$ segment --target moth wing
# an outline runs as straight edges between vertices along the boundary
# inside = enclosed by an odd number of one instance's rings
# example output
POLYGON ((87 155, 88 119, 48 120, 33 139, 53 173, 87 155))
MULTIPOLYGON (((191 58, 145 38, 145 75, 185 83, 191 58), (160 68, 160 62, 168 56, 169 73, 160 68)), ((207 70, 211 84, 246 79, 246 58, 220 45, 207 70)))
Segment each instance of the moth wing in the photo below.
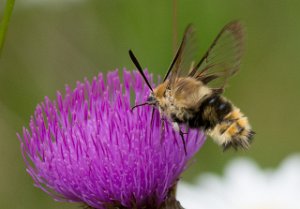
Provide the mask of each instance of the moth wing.
POLYGON ((242 56, 244 49, 244 29, 242 24, 238 21, 234 21, 224 26, 224 27, 217 36, 203 57, 199 62, 188 75, 202 81, 204 84, 208 84, 212 88, 222 91, 226 85, 227 79, 233 75, 239 70, 242 56))
POLYGON ((176 80, 180 77, 187 77, 190 72, 193 68, 192 64, 195 59, 195 56, 198 49, 197 44, 196 35, 194 26, 190 24, 191 25, 188 25, 184 33, 184 35, 179 48, 165 76, 163 81, 169 80, 168 88, 172 88, 176 80))

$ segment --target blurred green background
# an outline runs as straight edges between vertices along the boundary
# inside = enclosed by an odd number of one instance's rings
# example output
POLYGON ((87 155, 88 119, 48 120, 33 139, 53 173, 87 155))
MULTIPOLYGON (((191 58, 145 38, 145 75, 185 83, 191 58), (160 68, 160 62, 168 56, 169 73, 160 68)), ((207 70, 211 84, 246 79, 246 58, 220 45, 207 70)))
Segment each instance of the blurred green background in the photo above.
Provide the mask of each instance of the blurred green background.
MULTIPOLYGON (((77 208, 77 205, 55 202, 40 190, 32 186, 33 182, 25 170, 16 133, 21 131, 23 125, 28 126, 29 119, 37 104, 47 95, 53 99, 57 90, 63 90, 65 84, 75 85, 76 81, 86 77, 91 78, 100 71, 104 72, 118 68, 134 69, 128 55, 128 48, 133 49, 141 64, 155 74, 164 74, 172 58, 172 1, 161 1, 117 0, 113 1, 85 0, 18 0, 15 6, 0 63, 0 191, 0 207, 10 209, 32 209, 77 208)), ((251 150, 246 152, 223 152, 209 139, 197 156, 196 161, 184 175, 185 180, 191 181, 202 172, 221 172, 228 160, 241 156, 249 157, 257 161, 261 167, 276 167, 286 156, 300 151, 300 140, 298 132, 300 128, 300 58, 298 58, 300 50, 300 1, 288 1, 254 0, 250 1, 230 0, 226 1, 220 0, 178 0, 178 27, 179 39, 187 23, 194 23, 201 47, 199 59, 222 27, 228 22, 234 19, 242 19, 247 28, 247 49, 239 74, 230 80, 230 84, 225 93, 250 119, 252 125, 257 134, 251 150)), ((5 1, 0 0, 1 16, 5 1)))

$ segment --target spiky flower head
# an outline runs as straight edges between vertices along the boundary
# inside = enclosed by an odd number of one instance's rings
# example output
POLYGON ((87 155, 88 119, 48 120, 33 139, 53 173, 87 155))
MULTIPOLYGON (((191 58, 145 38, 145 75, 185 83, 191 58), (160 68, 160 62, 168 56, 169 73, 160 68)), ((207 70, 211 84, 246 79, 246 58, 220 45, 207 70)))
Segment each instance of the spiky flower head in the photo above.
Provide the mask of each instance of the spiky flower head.
POLYGON ((67 86, 64 97, 59 91, 54 102, 47 97, 36 108, 35 112, 30 121, 29 129, 23 128, 23 134, 18 136, 21 143, 21 150, 29 173, 38 187, 58 201, 81 202, 93 208, 101 209, 112 208, 147 208, 152 209, 165 207, 180 176, 187 166, 187 163, 203 144, 204 136, 201 132, 191 131, 185 136, 187 153, 186 155, 180 137, 167 122, 162 126, 159 114, 156 110, 152 119, 151 107, 144 106, 131 111, 130 99, 133 91, 136 103, 145 101, 150 92, 139 74, 135 72, 131 73, 124 69, 122 83, 117 71, 108 73, 105 80, 101 73, 90 82, 86 79, 83 83, 79 82, 74 90, 67 86))

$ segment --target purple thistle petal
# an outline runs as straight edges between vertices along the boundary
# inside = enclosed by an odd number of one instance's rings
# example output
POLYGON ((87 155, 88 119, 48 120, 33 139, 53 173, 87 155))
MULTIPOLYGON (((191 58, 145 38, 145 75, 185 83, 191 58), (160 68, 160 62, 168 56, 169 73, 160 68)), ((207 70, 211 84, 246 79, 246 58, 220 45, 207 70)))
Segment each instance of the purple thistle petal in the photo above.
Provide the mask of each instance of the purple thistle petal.
MULTIPOLYGON (((23 128, 23 135, 18 135, 21 145, 22 154, 27 167, 27 171, 33 179, 36 186, 52 196, 57 201, 83 202, 94 208, 104 209, 108 205, 121 205, 126 208, 131 208, 135 205, 139 208, 158 208, 165 200, 171 187, 175 185, 181 174, 186 169, 187 163, 203 144, 205 139, 203 133, 191 130, 186 138, 187 155, 185 155, 183 145, 179 134, 173 130, 170 124, 166 123, 163 131, 161 127, 161 121, 158 111, 155 111, 152 126, 151 121, 152 106, 143 106, 131 111, 130 98, 131 91, 135 92, 135 102, 139 103, 145 101, 150 92, 138 72, 130 73, 124 69, 123 74, 124 82, 121 82, 117 70, 107 74, 105 83, 101 73, 90 82, 86 78, 83 83, 78 82, 76 87, 73 91, 66 85, 65 96, 58 92, 56 100, 52 102, 48 97, 36 108, 34 115, 30 120, 29 129, 23 128)), ((151 76, 147 73, 148 79, 152 80, 151 76)))

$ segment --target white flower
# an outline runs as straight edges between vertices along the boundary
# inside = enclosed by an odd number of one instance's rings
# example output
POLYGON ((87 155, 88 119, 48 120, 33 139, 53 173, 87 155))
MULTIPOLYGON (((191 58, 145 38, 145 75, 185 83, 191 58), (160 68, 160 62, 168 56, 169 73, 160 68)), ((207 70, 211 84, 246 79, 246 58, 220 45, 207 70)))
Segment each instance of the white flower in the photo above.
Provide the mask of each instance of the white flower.
POLYGON ((300 209, 300 155, 294 155, 285 160, 277 170, 261 170, 253 161, 245 159, 234 160, 226 169, 223 178, 213 174, 201 175, 195 185, 180 182, 178 189, 178 199, 184 208, 189 209, 300 209))

